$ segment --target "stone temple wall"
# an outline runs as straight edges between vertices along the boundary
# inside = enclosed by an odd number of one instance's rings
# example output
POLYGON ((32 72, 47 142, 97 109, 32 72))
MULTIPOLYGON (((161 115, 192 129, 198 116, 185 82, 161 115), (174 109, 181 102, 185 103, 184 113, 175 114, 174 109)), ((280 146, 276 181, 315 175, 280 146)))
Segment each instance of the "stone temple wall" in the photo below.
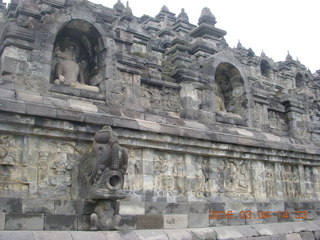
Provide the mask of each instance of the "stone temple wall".
POLYGON ((313 220, 319 219, 320 209, 319 90, 320 73, 311 73, 304 65, 288 56, 284 62, 275 62, 263 53, 259 56, 239 43, 236 48, 230 48, 224 39, 226 32, 216 27, 216 19, 208 8, 203 9, 197 26, 190 23, 184 10, 177 16, 164 6, 156 17, 144 16, 136 18, 129 7, 117 2, 112 9, 81 0, 41 0, 36 2, 25 0, 13 0, 6 8, 1 0, 0 44, 0 229, 11 230, 90 230, 89 220, 96 204, 83 197, 80 170, 83 156, 91 150, 94 134, 105 125, 111 126, 118 136, 120 144, 128 150, 128 166, 124 185, 125 199, 120 201, 119 211, 122 218, 118 229, 133 229, 190 228, 313 220))

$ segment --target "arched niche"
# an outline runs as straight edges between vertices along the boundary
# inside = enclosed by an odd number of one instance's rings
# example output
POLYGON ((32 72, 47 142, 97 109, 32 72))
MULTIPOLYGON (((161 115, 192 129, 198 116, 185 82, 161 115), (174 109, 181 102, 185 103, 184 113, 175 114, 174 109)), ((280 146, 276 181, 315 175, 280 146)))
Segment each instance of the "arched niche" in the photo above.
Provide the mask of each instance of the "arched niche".
POLYGON ((268 61, 264 59, 262 61, 261 59, 260 66, 261 74, 264 76, 268 76, 271 70, 271 67, 268 61))
POLYGON ((295 83, 297 88, 305 87, 304 86, 304 82, 303 75, 301 73, 297 73, 295 79, 295 83))
MULTIPOLYGON (((75 63, 70 68, 76 68, 75 65, 78 65, 79 69, 79 74, 77 78, 77 81, 87 85, 99 86, 103 78, 103 62, 105 53, 105 49, 101 34, 99 32, 92 24, 84 20, 74 19, 65 24, 64 25, 57 34, 55 39, 53 51, 52 71, 51 76, 52 82, 57 83, 56 80, 58 76, 57 69, 60 69, 62 64, 69 60, 75 63)), ((62 72, 58 70, 59 74, 62 72)))
POLYGON ((239 70, 235 66, 231 64, 226 62, 221 62, 217 67, 215 73, 215 77, 214 90, 216 105, 216 111, 218 111, 240 116, 244 119, 246 119, 245 115, 248 103, 246 93, 244 82, 239 70))

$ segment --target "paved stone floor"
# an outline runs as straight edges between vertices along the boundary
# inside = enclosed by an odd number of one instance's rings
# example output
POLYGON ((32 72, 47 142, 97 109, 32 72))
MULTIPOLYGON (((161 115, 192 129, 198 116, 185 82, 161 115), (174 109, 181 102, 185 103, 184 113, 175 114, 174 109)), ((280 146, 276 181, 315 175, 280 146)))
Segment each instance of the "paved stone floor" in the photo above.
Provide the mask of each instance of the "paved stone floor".
POLYGON ((93 232, 65 231, 4 231, 0 232, 0 240, 52 240, 56 239, 63 240, 85 240, 89 239, 98 240, 108 240, 106 239, 118 240, 122 239, 127 240, 186 240, 190 239, 195 240, 235 239, 266 240, 320 240, 320 221, 310 221, 308 222, 282 223, 267 224, 236 226, 205 228, 183 229, 161 230, 141 230, 119 231, 93 232))

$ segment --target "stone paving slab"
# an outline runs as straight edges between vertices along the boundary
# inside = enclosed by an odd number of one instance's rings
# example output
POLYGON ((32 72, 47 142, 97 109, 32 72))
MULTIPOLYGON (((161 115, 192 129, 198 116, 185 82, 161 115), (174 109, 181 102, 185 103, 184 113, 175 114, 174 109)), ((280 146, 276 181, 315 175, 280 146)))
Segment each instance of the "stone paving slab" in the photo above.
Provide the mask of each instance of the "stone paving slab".
MULTIPOLYGON (((283 224, 283 229, 279 230, 282 224, 277 223, 275 224, 264 224, 240 226, 231 226, 207 228, 195 228, 173 229, 128 230, 122 231, 103 231, 97 232, 81 231, 0 231, 0 240, 61 240, 85 240, 89 239, 100 240, 172 240, 221 240, 225 239, 258 240, 320 240, 320 230, 310 231, 303 228, 298 229, 297 226, 302 225, 299 223, 287 223, 283 224)), ((308 225, 314 224, 320 226, 318 221, 309 221, 308 225)))

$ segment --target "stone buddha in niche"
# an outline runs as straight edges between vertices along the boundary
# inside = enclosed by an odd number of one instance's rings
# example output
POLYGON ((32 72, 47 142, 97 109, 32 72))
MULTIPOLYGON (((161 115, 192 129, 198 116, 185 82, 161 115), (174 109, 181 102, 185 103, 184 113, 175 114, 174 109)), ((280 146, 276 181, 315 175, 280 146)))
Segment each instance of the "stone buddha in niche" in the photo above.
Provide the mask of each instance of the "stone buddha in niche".
POLYGON ((221 91, 217 83, 214 83, 213 92, 214 90, 214 99, 215 109, 217 114, 222 116, 226 116, 234 118, 241 119, 241 116, 238 114, 237 114, 230 112, 227 111, 225 103, 223 98, 222 95, 221 91))
POLYGON ((216 111, 220 112, 227 113, 225 106, 224 100, 222 99, 221 95, 222 95, 219 88, 215 82, 214 85, 214 99, 215 107, 216 111))
POLYGON ((78 84, 79 82, 83 84, 85 83, 82 69, 76 61, 77 56, 76 52, 76 48, 74 45, 70 44, 71 45, 66 46, 62 52, 59 46, 56 49, 56 55, 62 59, 57 63, 55 67, 54 78, 55 78, 54 83, 69 86, 73 84, 78 84))

